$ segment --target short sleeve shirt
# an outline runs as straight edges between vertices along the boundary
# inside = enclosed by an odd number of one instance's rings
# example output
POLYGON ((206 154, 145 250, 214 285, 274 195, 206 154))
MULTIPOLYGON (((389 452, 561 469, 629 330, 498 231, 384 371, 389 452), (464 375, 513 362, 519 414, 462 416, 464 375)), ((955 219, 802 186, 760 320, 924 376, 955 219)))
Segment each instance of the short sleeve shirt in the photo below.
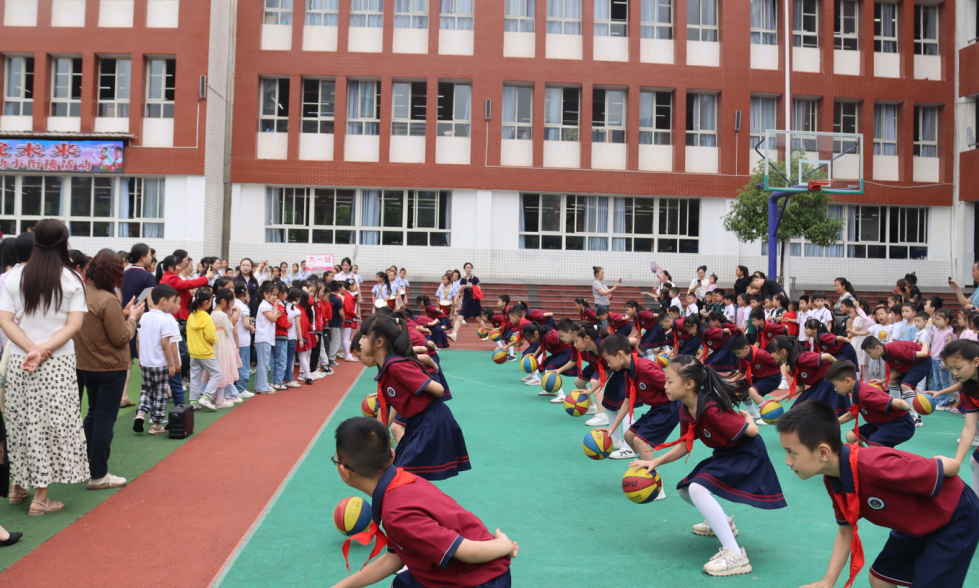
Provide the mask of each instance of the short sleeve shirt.
MULTIPOLYGON (((24 313, 24 301, 21 289, 21 280, 25 265, 21 265, 10 271, 0 290, 0 311, 10 312, 19 318, 19 325, 29 339, 37 345, 48 341, 62 328, 67 324, 69 312, 88 312, 85 293, 85 287, 78 275, 68 268, 63 268, 61 277, 62 299, 59 306, 54 307, 54 300, 46 312, 42 306, 29 315, 24 313)), ((70 339, 64 344, 52 352, 54 356, 74 354, 74 342, 70 339)), ((26 355, 27 351, 22 349, 11 340, 5 350, 17 355, 26 355)))
POLYGON ((739 445, 748 426, 747 422, 736 412, 723 410, 714 400, 705 400, 705 396, 701 395, 699 402, 707 402, 703 413, 699 419, 694 419, 685 405, 681 405, 680 414, 681 436, 693 427, 695 438, 699 439, 707 446, 713 449, 729 449, 739 445))
POLYGON ((748 358, 739 360, 739 371, 746 374, 750 364, 751 376, 751 383, 763 378, 778 374, 780 371, 778 364, 772 356, 767 350, 753 347, 749 347, 749 354, 748 358))
POLYGON ((969 413, 979 412, 979 384, 974 380, 970 380, 963 383, 963 386, 961 394, 961 407, 964 412, 969 413))
POLYGON ((869 424, 879 425, 888 423, 905 415, 909 412, 892 408, 893 397, 876 386, 855 382, 852 397, 853 404, 858 407, 862 418, 869 424))
POLYGON ((911 367, 926 358, 917 358, 916 353, 921 350, 920 346, 912 341, 896 341, 885 345, 886 352, 884 357, 891 370, 903 373, 908 371, 911 367))
POLYGON ((600 280, 595 280, 593 283, 593 294, 594 304, 597 306, 610 306, 610 299, 608 295, 603 295, 598 292, 601 290, 609 290, 600 280))
POLYGON ((275 345, 275 324, 266 317, 265 312, 274 312, 275 308, 267 301, 263 300, 259 305, 256 320, 256 324, 255 343, 267 343, 271 345, 275 345))
POLYGON ((250 311, 249 306, 239 299, 235 299, 234 306, 239 309, 240 313, 236 328, 238 344, 239 348, 244 348, 250 346, 250 333, 244 326, 249 323, 250 311))
POLYGON ((561 341, 560 336, 556 330, 550 330, 542 337, 541 346, 547 354, 557 354, 565 351, 571 347, 571 343, 565 343, 561 341))
POLYGON ((818 337, 818 347, 820 352, 834 355, 840 352, 844 343, 838 341, 835 335, 831 333, 821 333, 818 337))
POLYGON ((424 392, 424 388, 428 385, 431 379, 428 373, 424 371, 422 367, 407 358, 389 354, 381 367, 375 380, 381 384, 378 393, 384 393, 388 404, 393 407, 403 418, 410 418, 422 412, 435 398, 424 392))
POLYGON ((626 373, 629 383, 635 386, 636 395, 644 404, 655 407, 671 402, 665 392, 665 374, 661 367, 654 361, 633 355, 632 365, 626 373))
POLYGON ((796 372, 801 382, 807 386, 811 386, 819 383, 824 377, 829 367, 829 364, 823 364, 820 353, 804 351, 800 355, 796 363, 796 372))
POLYGON ((173 328, 177 323, 167 319, 173 316, 156 309, 152 309, 141 317, 139 325, 139 355, 140 365, 146 367, 167 367, 167 362, 163 347, 162 340, 166 338, 169 347, 169 340, 173 335, 173 328))

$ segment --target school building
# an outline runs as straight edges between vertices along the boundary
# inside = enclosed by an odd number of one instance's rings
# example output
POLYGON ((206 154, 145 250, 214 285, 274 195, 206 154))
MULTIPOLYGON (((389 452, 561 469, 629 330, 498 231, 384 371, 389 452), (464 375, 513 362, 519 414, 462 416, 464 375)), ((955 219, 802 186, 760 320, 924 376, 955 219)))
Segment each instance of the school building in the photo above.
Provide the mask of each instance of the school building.
POLYGON ((942 287, 952 274, 967 284, 979 244, 975 228, 979 196, 977 0, 873 2, 866 0, 439 0, 1 0, 4 107, 0 123, 0 170, 0 228, 10 235, 46 215, 69 221, 73 248, 123 248, 140 239, 165 252, 181 246, 192 254, 293 262, 317 252, 350 257, 356 246, 363 275, 394 264, 408 268, 410 277, 430 279, 469 260, 482 280, 550 283, 590 281, 592 265, 603 265, 609 278, 648 283, 653 260, 682 281, 701 263, 729 283, 739 263, 753 270, 768 266, 762 243, 739 243, 722 219, 759 159, 753 148, 769 129, 862 134, 865 194, 835 196, 831 210, 846 223, 838 244, 826 248, 793 241, 790 275, 803 284, 827 283, 842 273, 859 286, 886 286, 913 270, 923 287, 942 287))

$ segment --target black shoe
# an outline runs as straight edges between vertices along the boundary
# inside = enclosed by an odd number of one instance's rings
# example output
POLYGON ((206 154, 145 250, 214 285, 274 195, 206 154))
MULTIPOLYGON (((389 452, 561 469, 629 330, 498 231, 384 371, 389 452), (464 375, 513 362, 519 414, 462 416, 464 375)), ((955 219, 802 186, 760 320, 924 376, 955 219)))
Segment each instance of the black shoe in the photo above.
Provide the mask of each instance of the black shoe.
POLYGON ((313 380, 309 378, 308 377, 305 381, 305 382, 307 385, 311 385, 313 384, 313 380))
POLYGON ((17 543, 23 534, 19 532, 10 532, 8 539, 0 542, 0 547, 11 546, 17 543))
POLYGON ((134 419, 133 428, 134 432, 140 433, 144 432, 144 417, 136 416, 134 419))

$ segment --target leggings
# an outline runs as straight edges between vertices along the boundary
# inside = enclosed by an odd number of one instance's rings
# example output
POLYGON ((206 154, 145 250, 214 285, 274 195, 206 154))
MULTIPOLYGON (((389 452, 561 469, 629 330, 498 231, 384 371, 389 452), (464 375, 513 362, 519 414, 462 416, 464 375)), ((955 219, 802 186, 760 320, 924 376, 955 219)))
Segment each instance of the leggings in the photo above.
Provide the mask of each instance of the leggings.
POLYGON ((723 547, 727 547, 737 551, 741 551, 731 529, 727 516, 720 505, 708 489, 697 483, 692 483, 687 487, 679 488, 678 493, 684 501, 696 507, 720 541, 723 547))

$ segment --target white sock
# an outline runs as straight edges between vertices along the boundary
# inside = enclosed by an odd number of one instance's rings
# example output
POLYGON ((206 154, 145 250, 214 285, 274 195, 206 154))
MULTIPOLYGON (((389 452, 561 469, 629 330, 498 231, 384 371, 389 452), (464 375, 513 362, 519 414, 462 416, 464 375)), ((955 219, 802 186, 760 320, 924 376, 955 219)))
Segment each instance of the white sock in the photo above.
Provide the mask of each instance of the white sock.
POLYGON ((746 411, 752 418, 757 419, 761 417, 760 413, 754 402, 750 400, 743 404, 746 411))
POLYGON ((557 391, 557 398, 561 399, 563 400, 566 396, 562 388, 557 391))
MULTIPOLYGON (((619 447, 624 443, 622 433, 620 427, 610 433, 615 447, 619 447)), ((610 425, 614 422, 618 415, 618 411, 606 409, 606 414, 610 425)))
POLYGON ((686 488, 677 490, 683 500, 695 506, 708 523, 723 546, 740 552, 740 548, 731 530, 727 515, 709 490, 697 483, 692 483, 686 488))
POLYGON ((979 494, 979 463, 973 456, 970 460, 971 464, 972 476, 972 490, 978 494, 979 494))

